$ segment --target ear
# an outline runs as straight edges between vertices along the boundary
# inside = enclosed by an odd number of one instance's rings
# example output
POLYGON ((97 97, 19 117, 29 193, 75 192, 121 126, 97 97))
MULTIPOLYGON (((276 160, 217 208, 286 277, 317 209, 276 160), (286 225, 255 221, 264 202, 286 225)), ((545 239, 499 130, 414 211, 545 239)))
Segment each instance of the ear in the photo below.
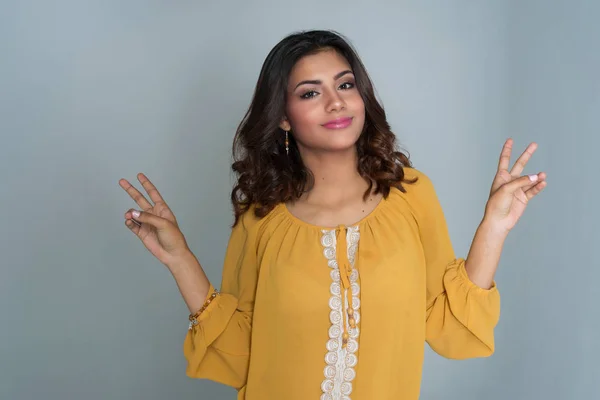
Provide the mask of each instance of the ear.
POLYGON ((283 118, 279 126, 282 130, 286 131, 290 131, 291 130, 291 126, 287 118, 288 117, 283 117, 283 118))

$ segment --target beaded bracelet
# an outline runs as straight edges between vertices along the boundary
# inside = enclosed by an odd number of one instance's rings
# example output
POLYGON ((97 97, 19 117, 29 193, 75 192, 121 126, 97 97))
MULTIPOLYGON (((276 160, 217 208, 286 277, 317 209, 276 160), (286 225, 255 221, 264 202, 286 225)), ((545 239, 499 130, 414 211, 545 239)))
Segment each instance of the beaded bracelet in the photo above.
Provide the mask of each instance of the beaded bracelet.
POLYGON ((197 325, 198 324, 198 320, 197 319, 201 314, 208 306, 220 292, 216 289, 215 288, 213 292, 211 295, 205 302, 203 306, 194 314, 190 314, 189 317, 190 324, 189 325, 189 330, 191 330, 193 326, 197 325))

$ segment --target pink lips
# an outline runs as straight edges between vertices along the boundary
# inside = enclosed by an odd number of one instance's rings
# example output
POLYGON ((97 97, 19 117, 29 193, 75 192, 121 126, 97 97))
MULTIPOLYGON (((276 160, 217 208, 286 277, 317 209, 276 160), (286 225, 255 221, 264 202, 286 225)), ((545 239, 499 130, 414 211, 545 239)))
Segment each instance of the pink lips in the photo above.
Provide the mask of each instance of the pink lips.
POLYGON ((330 121, 325 124, 323 124, 324 127, 328 129, 339 129, 344 128, 350 125, 352 121, 352 120, 351 116, 347 118, 340 118, 330 121))

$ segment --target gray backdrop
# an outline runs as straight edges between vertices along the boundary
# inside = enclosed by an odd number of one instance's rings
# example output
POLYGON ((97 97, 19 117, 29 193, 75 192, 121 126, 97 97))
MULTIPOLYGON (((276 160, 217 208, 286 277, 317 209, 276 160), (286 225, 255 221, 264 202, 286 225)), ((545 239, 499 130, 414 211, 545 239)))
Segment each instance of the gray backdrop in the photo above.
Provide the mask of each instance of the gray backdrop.
POLYGON ((370 1, 320 2, 315 0, 267 2, 65 1, 19 1, 3 3, 0 14, 0 223, 0 399, 234 399, 236 391, 218 384, 186 378, 182 347, 188 312, 169 273, 123 224, 123 213, 134 204, 117 184, 122 176, 135 183, 137 172, 144 172, 153 180, 175 212, 191 246, 213 281, 219 282, 231 216, 230 144, 236 127, 248 106, 262 61, 282 36, 299 29, 334 28, 351 38, 372 77, 396 134, 416 165, 433 179, 444 208, 457 254, 466 256, 476 227, 480 221, 503 141, 511 135, 516 143, 514 160, 532 140, 540 145, 526 172, 547 172, 549 185, 533 202, 505 244, 497 279, 502 295, 502 316, 496 333, 497 353, 489 359, 454 361, 441 358, 427 348, 421 399, 596 399, 599 388, 598 302, 599 262, 593 247, 599 245, 597 195, 600 99, 599 1, 370 1))

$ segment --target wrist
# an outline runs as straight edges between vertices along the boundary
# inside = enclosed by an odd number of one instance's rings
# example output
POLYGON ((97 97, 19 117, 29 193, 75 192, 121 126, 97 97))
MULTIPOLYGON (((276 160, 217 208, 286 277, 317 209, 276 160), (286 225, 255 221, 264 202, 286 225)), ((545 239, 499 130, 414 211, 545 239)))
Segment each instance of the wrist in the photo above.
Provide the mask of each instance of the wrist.
POLYGON ((503 228, 499 227, 493 222, 484 218, 479 225, 478 230, 484 232, 487 237, 501 241, 505 240, 509 232, 509 231, 503 228))
POLYGON ((200 267, 200 264, 194 254, 190 250, 180 256, 174 258, 166 265, 170 272, 174 275, 176 275, 182 271, 187 270, 194 269, 200 267))

